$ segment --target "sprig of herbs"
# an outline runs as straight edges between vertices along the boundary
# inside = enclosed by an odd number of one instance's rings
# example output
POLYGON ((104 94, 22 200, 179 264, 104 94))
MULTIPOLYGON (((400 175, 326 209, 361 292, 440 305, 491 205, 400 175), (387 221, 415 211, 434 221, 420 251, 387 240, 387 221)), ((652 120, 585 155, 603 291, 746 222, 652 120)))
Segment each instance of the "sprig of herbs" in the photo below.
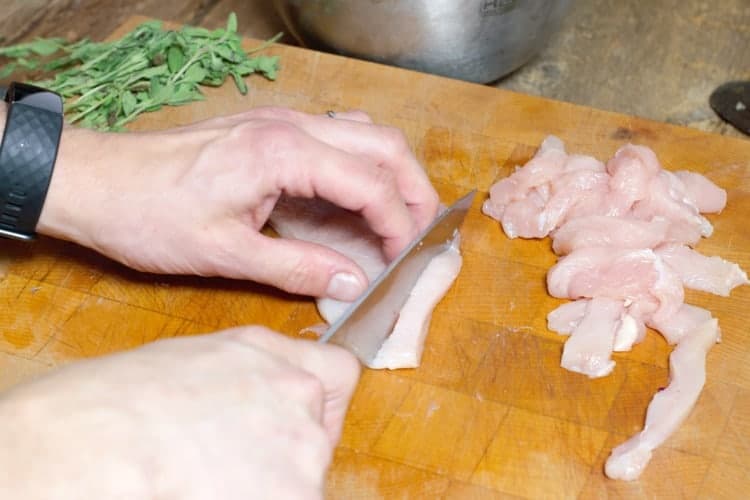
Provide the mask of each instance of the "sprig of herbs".
POLYGON ((8 47, 0 47, 0 56, 14 61, 0 68, 0 79, 5 78, 18 69, 39 70, 55 73, 53 78, 32 83, 59 93, 66 99, 66 112, 69 122, 101 130, 118 130, 144 112, 155 111, 166 105, 180 105, 205 99, 199 86, 221 86, 230 75, 243 96, 249 91, 244 77, 257 72, 273 81, 279 68, 278 56, 252 55, 277 41, 281 33, 250 52, 243 51, 237 29, 237 17, 231 12, 225 29, 208 30, 204 28, 186 26, 177 31, 164 30, 160 21, 149 21, 141 24, 121 39, 110 42, 93 42, 87 39, 70 44, 58 38, 41 39, 8 47), (63 55, 50 60, 50 56, 58 53, 63 55))

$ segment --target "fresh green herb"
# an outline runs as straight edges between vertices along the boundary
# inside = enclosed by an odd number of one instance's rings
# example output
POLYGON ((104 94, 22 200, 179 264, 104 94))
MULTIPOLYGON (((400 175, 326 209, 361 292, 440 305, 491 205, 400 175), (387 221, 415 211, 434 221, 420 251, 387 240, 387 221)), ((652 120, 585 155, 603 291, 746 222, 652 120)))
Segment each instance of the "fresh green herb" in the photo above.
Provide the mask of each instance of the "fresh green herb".
POLYGON ((204 28, 186 26, 177 31, 164 30, 158 21, 145 22, 119 40, 108 42, 93 42, 86 39, 71 44, 57 38, 41 39, 8 47, 0 47, 0 55, 13 61, 0 68, 0 79, 6 78, 18 69, 37 70, 56 72, 51 79, 30 82, 60 93, 66 100, 66 112, 69 122, 101 130, 118 130, 144 112, 155 111, 166 105, 180 105, 205 99, 199 86, 220 86, 231 76, 242 95, 249 91, 244 77, 257 72, 271 80, 275 80, 279 66, 278 56, 254 55, 279 40, 281 33, 248 53, 241 48, 241 39, 237 32, 237 17, 231 12, 225 29, 208 30, 204 28), (63 54, 50 60, 57 53, 63 54))

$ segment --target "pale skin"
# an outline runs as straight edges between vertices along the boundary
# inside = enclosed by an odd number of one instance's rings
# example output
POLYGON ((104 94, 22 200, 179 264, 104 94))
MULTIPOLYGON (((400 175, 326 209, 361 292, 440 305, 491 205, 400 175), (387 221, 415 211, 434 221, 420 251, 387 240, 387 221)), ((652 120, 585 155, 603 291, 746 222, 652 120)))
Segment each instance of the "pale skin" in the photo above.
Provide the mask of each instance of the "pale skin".
MULTIPOLYGON (((354 356, 337 347, 289 338, 260 327, 241 327, 223 332, 161 341, 115 355, 77 362, 0 395, 0 498, 122 498, 133 499, 254 498, 322 498, 325 477, 360 370, 354 356)), ((267 237, 260 232, 280 195, 322 198, 360 213, 382 239, 385 256, 394 257, 435 217, 438 197, 400 131, 374 124, 363 112, 339 113, 335 119, 276 108, 262 108, 159 133, 106 135, 69 127, 64 131, 56 166, 37 232, 86 246, 137 270, 168 274, 193 274, 251 280, 303 295, 351 300, 367 287, 367 278, 354 262, 331 250, 304 242, 267 237)), ((0 131, 4 129, 5 108, 0 104, 0 131)))

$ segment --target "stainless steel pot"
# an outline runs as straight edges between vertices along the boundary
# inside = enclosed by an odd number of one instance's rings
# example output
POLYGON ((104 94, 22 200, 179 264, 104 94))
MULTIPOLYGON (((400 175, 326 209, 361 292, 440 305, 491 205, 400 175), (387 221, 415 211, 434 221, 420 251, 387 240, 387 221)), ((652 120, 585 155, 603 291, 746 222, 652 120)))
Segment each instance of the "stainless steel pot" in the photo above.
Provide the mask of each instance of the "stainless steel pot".
POLYGON ((485 83, 498 79, 521 66, 544 46, 567 12, 572 0, 274 0, 275 5, 290 32, 302 45, 317 49, 470 81, 485 83))

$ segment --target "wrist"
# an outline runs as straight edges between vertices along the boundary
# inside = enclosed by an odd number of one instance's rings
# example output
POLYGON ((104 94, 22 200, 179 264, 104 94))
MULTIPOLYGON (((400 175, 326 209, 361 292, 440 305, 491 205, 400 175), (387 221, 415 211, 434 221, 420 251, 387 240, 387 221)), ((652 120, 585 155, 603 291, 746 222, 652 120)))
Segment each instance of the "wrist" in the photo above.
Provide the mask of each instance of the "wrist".
POLYGON ((74 242, 86 246, 90 246, 90 240, 87 219, 93 214, 88 197, 92 194, 91 189, 96 183, 95 178, 97 174, 93 170, 93 159, 96 153, 91 148, 101 140, 96 132, 65 126, 62 133, 56 161, 49 187, 36 230, 40 234, 74 242))

